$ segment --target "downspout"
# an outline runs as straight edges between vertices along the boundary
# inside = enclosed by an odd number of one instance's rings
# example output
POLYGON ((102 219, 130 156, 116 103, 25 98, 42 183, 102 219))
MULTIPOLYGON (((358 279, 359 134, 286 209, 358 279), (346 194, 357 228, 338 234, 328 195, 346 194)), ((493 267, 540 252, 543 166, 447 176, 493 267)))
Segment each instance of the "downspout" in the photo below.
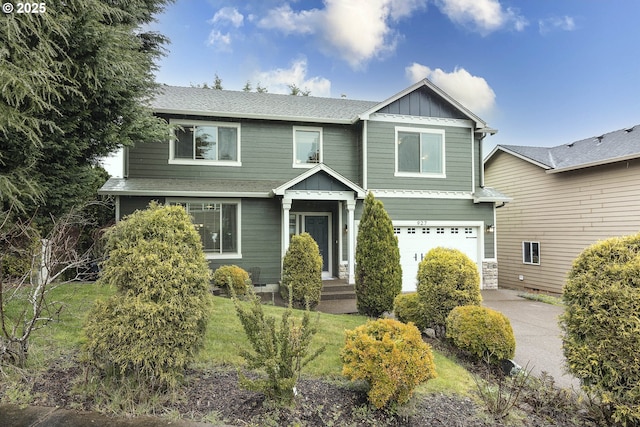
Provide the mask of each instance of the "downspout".
POLYGON ((368 142, 368 120, 363 120, 362 137, 362 157, 363 155, 362 164, 362 171, 363 175, 362 180, 362 187, 367 191, 368 181, 367 177, 368 175, 367 148, 368 142))

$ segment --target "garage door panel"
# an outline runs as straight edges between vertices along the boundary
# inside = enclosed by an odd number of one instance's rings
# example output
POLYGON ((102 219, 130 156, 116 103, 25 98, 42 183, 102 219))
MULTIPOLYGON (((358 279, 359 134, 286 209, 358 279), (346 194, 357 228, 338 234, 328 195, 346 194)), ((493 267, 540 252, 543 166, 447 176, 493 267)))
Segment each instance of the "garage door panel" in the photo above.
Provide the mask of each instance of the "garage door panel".
POLYGON ((442 227, 394 227, 394 231, 398 239, 403 275, 402 292, 411 292, 417 289, 417 277, 418 266, 423 257, 432 249, 438 247, 457 249, 469 256, 474 262, 478 263, 478 227, 462 227, 456 226, 450 227, 444 226, 442 227))

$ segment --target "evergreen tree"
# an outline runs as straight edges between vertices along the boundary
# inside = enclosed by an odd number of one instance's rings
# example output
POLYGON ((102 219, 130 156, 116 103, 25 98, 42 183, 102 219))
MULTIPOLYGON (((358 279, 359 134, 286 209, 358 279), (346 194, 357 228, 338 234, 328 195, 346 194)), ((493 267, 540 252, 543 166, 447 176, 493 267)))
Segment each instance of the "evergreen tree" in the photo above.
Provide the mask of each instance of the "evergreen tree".
POLYGON ((364 210, 360 222, 357 240, 356 255, 356 284, 357 308, 360 313, 373 317, 378 317, 386 311, 392 311, 395 297, 402 291, 402 273, 397 239, 394 233, 391 219, 385 210, 382 202, 375 199, 371 191, 365 199, 364 210))
POLYGON ((59 216, 73 205, 79 205, 95 197, 96 190, 105 182, 105 172, 96 167, 97 160, 124 145, 165 138, 167 124, 155 117, 144 105, 156 88, 153 76, 155 61, 161 54, 165 38, 159 34, 141 31, 142 26, 151 22, 155 14, 161 11, 169 0, 133 0, 125 2, 107 2, 96 0, 50 0, 45 13, 36 15, 4 14, 0 17, 0 39, 6 42, 0 50, 0 81, 4 82, 0 96, 0 139, 2 170, 0 178, 0 200, 5 211, 8 204, 24 203, 27 217, 37 212, 39 222, 46 224, 50 215, 59 216))

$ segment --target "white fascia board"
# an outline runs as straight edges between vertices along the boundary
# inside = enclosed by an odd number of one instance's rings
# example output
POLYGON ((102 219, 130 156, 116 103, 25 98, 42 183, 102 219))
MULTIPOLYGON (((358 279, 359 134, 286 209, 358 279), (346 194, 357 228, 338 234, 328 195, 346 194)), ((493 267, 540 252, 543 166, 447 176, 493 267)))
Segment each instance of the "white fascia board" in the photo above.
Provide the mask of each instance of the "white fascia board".
POLYGON ((189 115, 196 116, 217 117, 226 118, 247 119, 270 120, 315 123, 340 124, 352 124, 357 121, 357 117, 355 120, 347 119, 334 119, 318 117, 284 116, 272 114, 259 114, 232 112, 210 111, 166 109, 158 108, 153 110, 154 113, 163 114, 189 115))
POLYGON ((369 189, 369 191, 373 193, 376 198, 406 198, 429 199, 451 199, 470 200, 474 198, 471 192, 442 191, 416 190, 390 189, 369 189))
POLYGON ((415 125, 434 126, 440 127, 445 126, 451 127, 468 128, 473 129, 473 121, 464 119, 442 118, 403 115, 383 113, 375 113, 369 116, 368 120, 379 122, 389 122, 415 125))
POLYGON ((273 194, 270 192, 231 192, 209 191, 189 191, 167 190, 98 190, 98 194, 105 195, 128 196, 140 196, 163 197, 190 197, 235 198, 272 198, 273 194))
POLYGON ((363 199, 366 195, 365 190, 349 180, 323 163, 320 163, 289 181, 278 187, 272 190, 272 193, 276 195, 283 195, 293 186, 299 183, 321 171, 323 171, 343 184, 352 189, 357 194, 357 198, 363 199))

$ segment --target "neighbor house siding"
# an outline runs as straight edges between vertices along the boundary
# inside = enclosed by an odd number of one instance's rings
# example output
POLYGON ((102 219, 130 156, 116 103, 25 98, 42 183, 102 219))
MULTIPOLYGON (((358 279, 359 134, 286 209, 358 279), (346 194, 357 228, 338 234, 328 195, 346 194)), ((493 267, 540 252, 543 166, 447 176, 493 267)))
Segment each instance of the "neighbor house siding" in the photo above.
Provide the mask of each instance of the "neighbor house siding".
MULTIPOLYGON (((242 166, 184 165, 169 164, 169 142, 142 143, 129 150, 130 177, 159 178, 248 179, 282 180, 284 182, 302 173, 305 169, 293 168, 293 124, 285 122, 271 122, 251 120, 242 120, 240 129, 241 141, 241 157, 242 166)), ((352 181, 359 182, 358 149, 358 130, 356 126, 334 125, 310 124, 294 124, 299 126, 323 127, 323 155, 325 164, 352 181)), ((186 120, 218 121, 222 122, 230 120, 203 117, 197 118, 190 116, 186 120)))
POLYGON ((637 233, 640 229, 640 217, 637 213, 640 209, 640 160, 635 160, 594 167, 568 172, 549 174, 539 167, 506 153, 497 152, 486 165, 485 180, 488 185, 512 197, 513 201, 496 211, 498 240, 499 286, 561 293, 573 260, 588 246, 600 240, 615 236, 637 233), (540 241, 540 265, 525 265, 522 261, 522 241, 540 241))
POLYGON ((471 128, 426 126, 377 121, 369 121, 368 126, 367 158, 368 162, 368 187, 374 189, 399 189, 445 191, 462 191, 469 192, 473 191, 472 184, 472 137, 471 128), (445 133, 445 166, 446 178, 407 177, 395 176, 395 134, 396 126, 439 130, 444 129, 445 133))

